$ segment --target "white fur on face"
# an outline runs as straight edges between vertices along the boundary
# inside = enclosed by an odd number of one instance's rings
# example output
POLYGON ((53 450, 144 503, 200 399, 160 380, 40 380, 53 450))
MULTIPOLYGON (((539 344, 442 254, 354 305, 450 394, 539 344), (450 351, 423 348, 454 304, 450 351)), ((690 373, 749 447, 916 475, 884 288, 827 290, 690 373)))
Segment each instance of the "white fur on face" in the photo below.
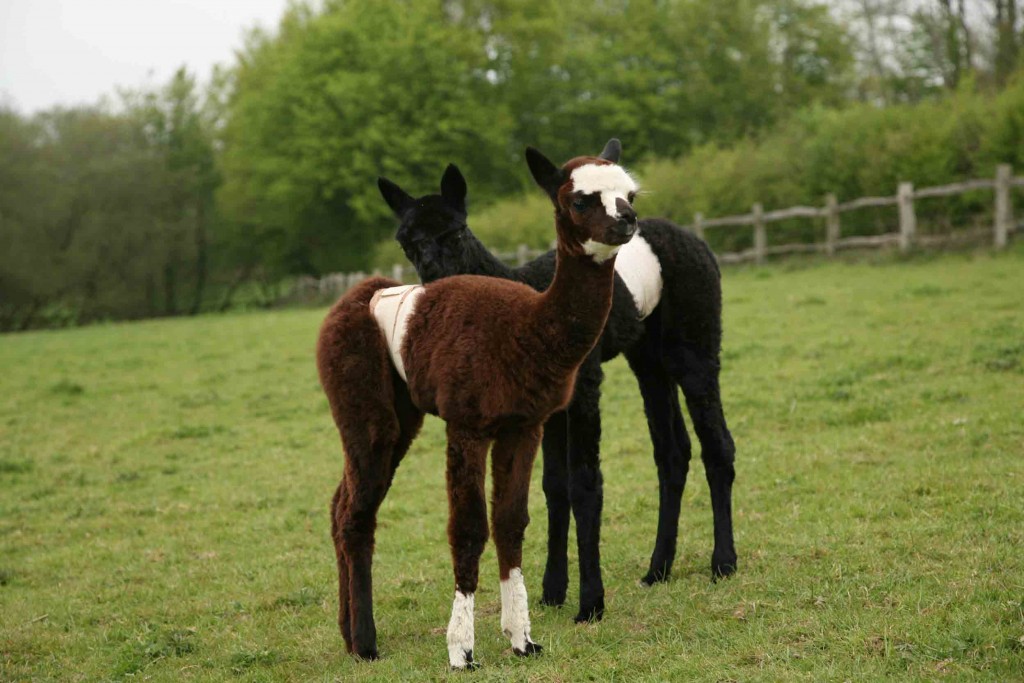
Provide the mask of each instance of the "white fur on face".
POLYGON ((660 301, 663 285, 661 265, 649 244, 640 234, 635 234, 632 239, 621 248, 614 267, 630 292, 642 319, 648 317, 660 301))
POLYGON ((628 202, 628 196, 639 189, 637 182, 620 166, 612 164, 587 164, 578 167, 572 171, 571 176, 574 191, 589 194, 599 194, 607 215, 614 218, 618 216, 617 199, 622 198, 628 202))
POLYGON ((447 641, 450 665, 454 668, 464 668, 467 664, 467 654, 472 654, 474 646, 474 593, 465 594, 456 591, 453 603, 452 612, 447 632, 447 641))
POLYGON ((510 638, 513 649, 525 653, 528 643, 533 643, 530 637, 530 624, 528 612, 528 602, 527 593, 521 568, 510 569, 509 578, 500 582, 502 608, 501 617, 501 625, 504 635, 510 638))

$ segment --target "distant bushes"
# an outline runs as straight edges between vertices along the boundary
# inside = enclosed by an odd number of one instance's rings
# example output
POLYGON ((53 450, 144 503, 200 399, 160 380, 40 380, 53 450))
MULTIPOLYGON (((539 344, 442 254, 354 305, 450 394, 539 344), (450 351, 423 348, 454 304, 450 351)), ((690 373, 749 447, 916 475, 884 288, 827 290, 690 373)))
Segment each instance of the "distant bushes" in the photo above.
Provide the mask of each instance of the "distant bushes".
MULTIPOLYGON (((1024 174, 1024 77, 1018 77, 1008 88, 996 95, 963 90, 943 98, 918 104, 880 108, 863 103, 840 109, 811 108, 801 111, 769 133, 726 146, 708 143, 681 159, 654 160, 634 167, 646 191, 636 203, 642 216, 664 216, 684 224, 692 223, 695 211, 710 217, 747 213, 754 202, 762 202, 766 210, 801 205, 823 206, 825 193, 834 192, 841 202, 864 196, 894 195, 899 181, 912 181, 918 188, 973 178, 994 177, 996 164, 1011 163, 1018 175, 1024 174)), ((505 250, 522 243, 541 248, 553 240, 549 202, 540 191, 504 200, 471 215, 469 224, 487 245, 505 250)), ((923 199, 918 205, 919 230, 928 233, 991 219, 992 193, 980 191, 946 199, 923 199)), ((895 229, 896 213, 892 208, 858 210, 843 216, 843 234, 875 234, 895 229)), ((825 227, 807 219, 771 225, 769 240, 822 238, 825 227)), ((749 246, 749 228, 710 230, 707 236, 717 250, 730 250, 749 246)), ((384 245, 376 258, 381 265, 393 262, 400 252, 384 245)), ((630 165, 629 139, 624 141, 624 163, 630 165)), ((1017 191, 1017 216, 1024 205, 1017 191)), ((473 179, 469 177, 471 202, 473 198, 473 179)))

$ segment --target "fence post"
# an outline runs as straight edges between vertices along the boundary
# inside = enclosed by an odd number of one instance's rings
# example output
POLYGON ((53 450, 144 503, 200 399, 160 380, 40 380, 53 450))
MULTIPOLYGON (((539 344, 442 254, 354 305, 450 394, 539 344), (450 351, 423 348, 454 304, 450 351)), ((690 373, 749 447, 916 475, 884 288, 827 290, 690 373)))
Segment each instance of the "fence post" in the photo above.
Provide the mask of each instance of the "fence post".
POLYGON ((1010 193, 1013 174, 1012 167, 1008 164, 999 164, 997 168, 995 191, 994 248, 999 249, 1006 248, 1009 233, 1013 226, 1012 205, 1010 193))
POLYGON ((916 218, 913 200, 913 183, 907 182, 901 182, 898 187, 899 225, 900 229, 899 240, 900 250, 906 252, 913 246, 916 233, 916 218))
POLYGON ((759 202, 754 204, 752 208, 754 224, 754 243, 755 261, 758 265, 765 263, 766 251, 766 232, 763 217, 763 205, 759 202))
POLYGON ((404 283, 404 268, 402 264, 394 264, 392 267, 392 277, 393 279, 404 283))
POLYGON ((827 229, 826 240, 826 253, 830 256, 834 255, 840 238, 841 226, 837 198, 833 192, 826 195, 826 225, 827 229))
POLYGON ((528 246, 525 244, 520 244, 517 248, 516 253, 517 265, 521 266, 527 263, 528 259, 528 246))
POLYGON ((702 212, 695 212, 693 225, 694 227, 694 232, 698 238, 706 241, 704 231, 704 227, 703 223, 704 217, 702 212))

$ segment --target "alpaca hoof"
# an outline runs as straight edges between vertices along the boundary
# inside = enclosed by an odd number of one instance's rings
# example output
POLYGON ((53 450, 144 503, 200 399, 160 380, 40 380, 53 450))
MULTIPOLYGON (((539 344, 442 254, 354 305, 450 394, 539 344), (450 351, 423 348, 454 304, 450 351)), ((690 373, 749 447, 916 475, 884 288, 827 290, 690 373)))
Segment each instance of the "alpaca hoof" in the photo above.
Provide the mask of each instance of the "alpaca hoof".
POLYGON ((481 667, 480 663, 474 661, 473 656, 473 650, 464 650, 465 664, 461 666, 452 665, 450 668, 453 672, 462 672, 475 671, 481 667))
POLYGON ((575 623, 595 623, 602 620, 604 611, 604 603, 602 599, 594 605, 588 606, 581 606, 580 610, 574 619, 575 623))
POLYGON ((543 649, 541 645, 533 642, 527 642, 524 650, 513 648, 514 655, 521 657, 535 656, 540 655, 543 649))
POLYGON ((565 604, 568 584, 566 580, 557 579, 550 579, 546 572, 542 586, 542 592, 541 605, 559 607, 565 604))
POLYGON ((358 659, 365 661, 374 661, 379 659, 379 654, 377 649, 374 645, 370 647, 357 649, 355 654, 358 659))
POLYGON ((734 574, 737 569, 737 560, 735 556, 730 559, 720 561, 712 560, 712 573, 713 579, 726 578, 734 574))
POLYGON ((556 592, 549 593, 545 591, 541 597, 540 604, 553 607, 560 607, 565 604, 566 596, 566 591, 562 590, 560 593, 556 592))
POLYGON ((667 582, 670 576, 670 572, 667 568, 659 571, 650 571, 641 579, 641 583, 649 588, 657 583, 667 582))

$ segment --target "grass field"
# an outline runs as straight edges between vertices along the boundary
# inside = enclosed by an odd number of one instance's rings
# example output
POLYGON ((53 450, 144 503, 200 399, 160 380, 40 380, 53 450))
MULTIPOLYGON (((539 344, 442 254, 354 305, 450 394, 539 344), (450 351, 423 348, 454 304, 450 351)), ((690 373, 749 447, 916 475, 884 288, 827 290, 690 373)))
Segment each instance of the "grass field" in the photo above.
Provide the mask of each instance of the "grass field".
MULTIPOLYGON (((724 402, 738 449, 735 519, 740 570, 730 581, 710 582, 711 514, 701 463, 695 456, 683 505, 679 556, 671 582, 647 590, 636 583, 645 570, 656 528, 657 483, 638 392, 622 359, 606 366, 603 449, 606 490, 602 552, 609 610, 600 625, 573 625, 574 603, 560 609, 532 606, 533 636, 546 647, 540 659, 515 659, 499 629, 499 592, 493 544, 484 555, 477 604, 477 656, 485 667, 454 679, 560 681, 981 679, 1007 681, 1024 679, 1024 247, 1020 242, 1009 253, 870 258, 868 262, 799 262, 725 272, 724 402)), ((375 568, 376 604, 382 661, 362 664, 346 656, 336 626, 335 568, 326 507, 343 467, 339 443, 315 375, 312 349, 323 311, 274 312, 128 324, 0 337, 0 680, 431 680, 447 678, 444 640, 453 584, 445 533, 443 432, 439 420, 429 418, 382 509, 375 568)), ((533 604, 539 595, 546 532, 538 463, 523 565, 533 604)))

